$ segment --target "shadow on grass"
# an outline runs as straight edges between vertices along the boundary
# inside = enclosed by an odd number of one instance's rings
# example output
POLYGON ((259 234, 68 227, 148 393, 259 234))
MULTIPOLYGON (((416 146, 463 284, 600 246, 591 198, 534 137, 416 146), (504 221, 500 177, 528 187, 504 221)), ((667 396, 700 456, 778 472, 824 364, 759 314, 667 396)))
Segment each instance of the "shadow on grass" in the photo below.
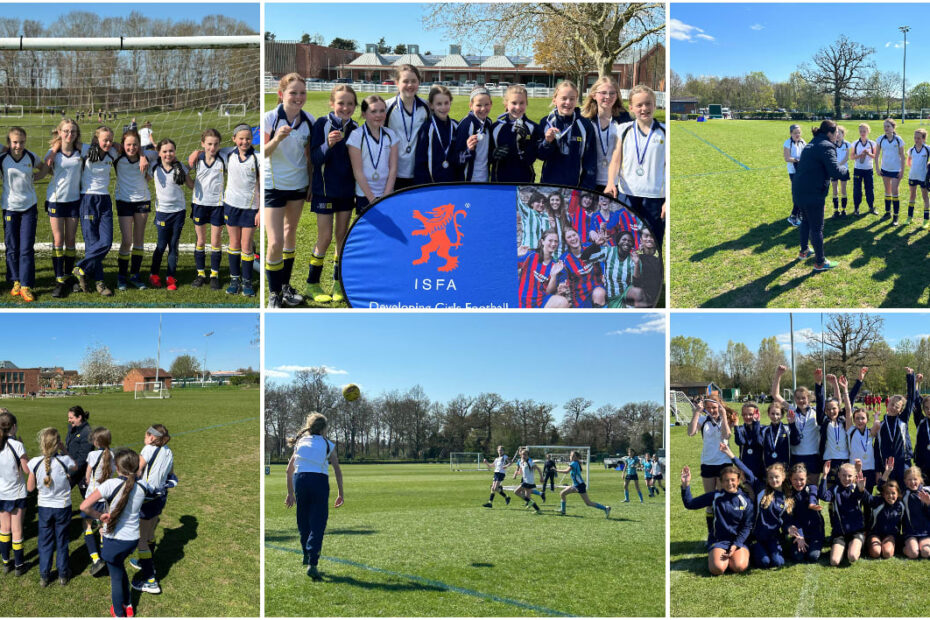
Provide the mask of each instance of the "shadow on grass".
POLYGON ((470 564, 472 565, 470 566, 477 568, 491 568, 495 566, 495 564, 486 562, 474 562, 470 564))
POLYGON ((329 582, 342 584, 367 590, 377 590, 387 592, 405 592, 412 591, 421 592, 426 591, 443 592, 448 591, 444 588, 418 582, 396 583, 391 583, 368 581, 342 575, 331 575, 322 571, 323 578, 325 582, 329 582))
POLYGON ((158 578, 162 579, 168 575, 172 567, 185 556, 184 548, 189 542, 197 538, 197 531, 199 524, 198 519, 191 515, 182 515, 180 519, 180 526, 164 530, 153 557, 155 561, 158 578))
POLYGON ((327 529, 325 534, 330 535, 368 535, 377 534, 378 530, 360 527, 353 527, 355 528, 333 529, 327 529))

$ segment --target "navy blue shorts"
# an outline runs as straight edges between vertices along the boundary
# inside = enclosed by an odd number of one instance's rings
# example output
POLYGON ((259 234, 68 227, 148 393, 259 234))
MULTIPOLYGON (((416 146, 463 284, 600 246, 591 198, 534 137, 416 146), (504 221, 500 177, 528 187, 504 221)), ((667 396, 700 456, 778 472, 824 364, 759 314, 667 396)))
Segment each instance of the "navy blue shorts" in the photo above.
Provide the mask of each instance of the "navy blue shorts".
POLYGON ((12 512, 17 509, 26 509, 26 498, 20 498, 22 499, 8 500, 0 500, 0 512, 12 512))
POLYGON ((657 480, 662 480, 664 479, 664 475, 662 474, 655 474, 653 477, 654 480, 659 481, 657 480))
POLYGON ((224 208, 222 205, 218 206, 205 206, 192 203, 191 208, 191 218, 196 226, 209 224, 212 226, 222 226, 224 223, 224 208))
POLYGON ((48 200, 45 204, 45 208, 50 218, 75 218, 79 217, 81 199, 70 202, 50 202, 48 200))
POLYGON ((730 464, 723 464, 713 465, 705 464, 701 464, 700 471, 702 478, 718 478, 722 470, 730 464))
POLYGON ((264 189, 264 206, 271 208, 276 208, 285 207, 287 202, 299 200, 305 203, 308 189, 306 187, 302 189, 292 190, 264 189))
POLYGON ((521 488, 528 489, 535 489, 537 485, 535 484, 525 483, 521 483, 521 488))
POLYGON ((792 454, 790 457, 790 465, 792 466, 798 463, 802 463, 805 465, 808 475, 815 474, 819 475, 822 471, 822 463, 820 454, 798 455, 792 454))
POLYGON ((341 212, 351 212, 355 205, 355 200, 352 196, 348 198, 339 198, 329 199, 323 198, 319 199, 315 198, 311 201, 311 212, 326 215, 341 212))
POLYGON ((573 486, 577 490, 577 492, 581 494, 585 494, 586 492, 586 483, 579 483, 573 486))
POLYGON ((884 169, 880 169, 880 176, 884 177, 893 178, 897 178, 900 171, 888 171, 884 169))
POLYGON ((225 225, 246 228, 255 228, 255 217, 256 211, 251 209, 242 209, 234 207, 224 203, 223 208, 225 225))
POLYGON ((926 182, 918 179, 908 179, 908 182, 909 186, 914 186, 923 188, 927 188, 928 186, 926 182))
POLYGON ((355 198, 357 214, 361 214, 367 209, 371 202, 364 196, 356 196, 355 198))
POLYGON ((183 228, 185 216, 185 211, 171 212, 160 212, 156 211, 155 216, 155 225, 158 227, 162 227, 174 229, 179 229, 183 228))
POLYGON ((626 474, 625 479, 626 480, 634 480, 638 481, 638 473, 633 473, 631 474, 626 474))
POLYGON ((493 480, 496 482, 504 481, 505 477, 505 473, 503 472, 494 472, 493 476, 493 480))
POLYGON ((117 217, 130 217, 136 214, 147 213, 151 213, 151 205, 150 201, 145 201, 133 202, 117 200, 116 205, 117 217))
POLYGON ((837 544, 845 546, 853 540, 858 540, 863 544, 865 540, 865 531, 858 531, 853 533, 843 534, 838 534, 834 536, 831 536, 830 543, 831 546, 837 544))
POLYGON ((148 520, 152 519, 161 514, 166 504, 167 496, 162 496, 160 497, 143 502, 143 503, 140 509, 140 519, 148 520))
MULTIPOLYGON (((710 549, 723 549, 727 550, 734 544, 733 541, 717 541, 712 543, 710 549)), ((738 549, 749 549, 744 543, 740 545, 736 545, 738 549)))
MULTIPOLYGON (((92 507, 92 509, 100 513, 103 513, 107 512, 107 507, 105 501, 102 500, 95 503, 92 507)), ((81 510, 81 517, 87 519, 92 519, 95 517, 92 517, 85 512, 81 510)))

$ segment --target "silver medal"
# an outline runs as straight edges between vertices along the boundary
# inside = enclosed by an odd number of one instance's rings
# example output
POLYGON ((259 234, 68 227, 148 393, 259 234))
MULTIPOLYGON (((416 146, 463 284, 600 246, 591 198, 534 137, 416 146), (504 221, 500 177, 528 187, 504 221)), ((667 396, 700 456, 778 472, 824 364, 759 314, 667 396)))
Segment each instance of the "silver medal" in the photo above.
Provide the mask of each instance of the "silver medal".
POLYGON ((778 457, 777 451, 772 453, 772 458, 775 459, 778 457))
POLYGON ((485 136, 484 133, 478 133, 477 135, 477 139, 479 142, 484 140, 485 136))
POLYGON ((753 452, 754 451, 750 448, 748 449, 747 450, 747 454, 751 455, 753 452))
POLYGON ((447 161, 443 161, 442 163, 442 167, 444 168, 448 168, 449 166, 449 162, 447 161))
POLYGON ((379 180, 380 176, 379 172, 378 171, 374 171, 372 175, 372 179, 376 181, 379 180))
POLYGON ((607 167, 609 162, 608 161, 607 159, 602 159, 601 162, 601 167, 607 167))
POLYGON ((408 144, 406 147, 405 152, 409 154, 410 152, 411 154, 412 146, 408 144))
POLYGON ((554 133, 554 138, 555 140, 559 140, 562 132, 558 129, 556 128, 555 132, 554 133))
POLYGON ((643 176, 645 173, 643 167, 637 167, 635 171, 638 176, 643 176))

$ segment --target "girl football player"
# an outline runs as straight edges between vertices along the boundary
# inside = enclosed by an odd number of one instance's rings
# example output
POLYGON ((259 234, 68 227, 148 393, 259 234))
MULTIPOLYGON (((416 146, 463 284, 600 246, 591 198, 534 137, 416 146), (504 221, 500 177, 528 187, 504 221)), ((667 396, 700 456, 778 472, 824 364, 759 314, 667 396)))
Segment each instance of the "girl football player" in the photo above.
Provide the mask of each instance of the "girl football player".
POLYGON ((615 197, 621 192, 629 197, 630 203, 656 237, 657 245, 661 249, 664 234, 665 204, 665 151, 666 133, 665 126, 654 119, 656 102, 655 93, 647 86, 639 85, 630 90, 630 109, 637 120, 620 127, 618 143, 613 152, 608 175, 608 183, 604 192, 615 197), (619 173, 619 189, 613 182, 619 173))
POLYGON ((116 454, 114 460, 118 477, 106 480, 84 499, 80 507, 82 511, 103 523, 102 536, 105 542, 102 546, 101 556, 108 569, 111 587, 111 615, 118 617, 134 616, 129 582, 124 563, 139 543, 140 535, 140 510, 146 495, 146 488, 137 479, 140 462, 139 455, 129 448, 122 448, 116 454), (104 503, 104 510, 99 509, 99 503, 104 503))
POLYGON ((558 235, 556 231, 549 229, 541 236, 535 250, 531 250, 525 246, 518 247, 519 267, 519 303, 521 308, 566 308, 571 305, 564 296, 557 294, 559 276, 565 265, 555 257, 558 246, 558 235))
POLYGON ((541 514, 539 507, 532 498, 532 494, 540 494, 545 502, 544 488, 542 493, 536 490, 535 475, 543 476, 540 467, 529 456, 528 450, 524 448, 520 453, 520 459, 517 465, 517 469, 513 477, 521 476, 521 486, 514 492, 517 496, 525 500, 525 506, 529 507, 531 503, 535 514, 541 514))
POLYGON ((892 225, 898 225, 899 206, 898 187, 903 174, 903 168, 905 152, 905 144, 903 139, 895 133, 896 122, 889 117, 883 122, 884 134, 878 139, 874 159, 875 172, 882 177, 885 195, 885 212, 882 219, 887 219, 893 211, 893 218, 892 225))
POLYGON ((76 256, 76 234, 81 198, 81 180, 82 168, 80 130, 76 122, 70 119, 61 119, 50 143, 50 150, 46 153, 45 162, 54 173, 47 186, 45 207, 50 219, 53 241, 52 257, 55 280, 52 297, 57 298, 65 297, 70 291, 70 280, 76 256))
POLYGON ((818 498, 818 486, 807 484, 807 472, 803 463, 798 463, 790 467, 789 478, 790 486, 787 490, 787 497, 794 501, 793 511, 787 517, 785 530, 788 534, 792 561, 815 563, 819 560, 825 538, 824 523, 818 498))
POLYGON ((561 474, 569 473, 572 485, 565 488, 560 492, 560 514, 566 515, 567 496, 574 493, 578 493, 586 505, 605 511, 605 518, 609 519, 611 507, 594 502, 588 498, 586 486, 582 472, 580 456, 576 451, 571 451, 569 467, 563 470, 555 470, 561 474))
POLYGON ((2 564, 1 573, 13 572, 17 577, 26 573, 23 546, 23 524, 26 507, 27 488, 26 481, 29 471, 28 460, 23 443, 16 438, 17 428, 17 419, 10 412, 4 411, 0 414, 0 557, 2 564))
POLYGON ((200 145, 202 150, 193 152, 188 161, 190 172, 195 177, 195 182, 191 206, 191 218, 194 222, 196 241, 194 256, 197 274, 191 286, 198 288, 208 282, 211 290, 219 290, 221 286, 219 276, 222 254, 223 210, 223 196, 225 160, 218 156, 222 139, 220 131, 209 127, 202 133, 200 145), (206 269, 206 249, 207 235, 206 228, 209 223, 210 229, 210 272, 208 281, 206 269))
POLYGON ((904 475, 904 496, 902 500, 906 508, 902 525, 905 556, 911 559, 921 558, 926 559, 930 558, 930 492, 923 486, 921 469, 915 466, 907 469, 904 475))
POLYGON ((383 99, 377 95, 371 95, 362 100, 361 109, 365 122, 359 131, 353 132, 348 142, 349 154, 355 179, 356 210, 360 213, 377 199, 394 191, 398 170, 401 147, 398 135, 384 124, 386 105, 383 99))
MULTIPOLYGON (((110 448, 111 440, 111 433, 106 427, 99 427, 92 430, 91 441, 96 449, 88 454, 85 477, 86 489, 85 497, 88 496, 102 484, 111 478, 116 469, 114 463, 115 455, 110 448)), ((84 539, 92 564, 90 570, 91 576, 96 576, 105 568, 106 564, 100 557, 98 543, 93 529, 94 519, 86 513, 82 513, 84 525, 84 539)), ((100 512, 106 512, 105 502, 101 501, 93 507, 100 512)))
MULTIPOLYGON (((795 166, 800 160, 801 152, 806 144, 802 137, 801 125, 793 124, 789 128, 789 139, 784 142, 783 149, 783 158, 787 165, 787 169, 790 183, 793 186, 796 169, 795 166)), ((792 210, 787 222, 796 227, 800 225, 800 221, 803 214, 798 206, 794 201, 792 196, 792 210)))
POLYGON ((578 98, 578 89, 570 80, 564 80, 556 86, 552 102, 555 109, 539 123, 543 137, 538 147, 538 158, 544 161, 540 182, 565 185, 587 189, 594 189, 597 184, 597 157, 595 143, 596 139, 594 127, 576 106, 578 98))
POLYGON ((633 450, 629 447, 627 457, 623 458, 624 464, 624 503, 629 503, 629 485, 631 481, 634 482, 635 487, 641 503, 643 503, 644 499, 639 484, 637 467, 641 462, 639 457, 633 455, 633 450))
POLYGON ((421 126, 417 140, 414 171, 414 184, 419 185, 432 183, 456 181, 457 177, 457 168, 453 165, 454 145, 458 122, 448 116, 453 98, 448 87, 441 85, 433 85, 430 90, 428 100, 431 112, 430 119, 421 126))
MULTIPOLYGON (((267 171, 264 178, 265 224, 267 238, 265 269, 270 291, 281 295, 269 296, 269 300, 279 300, 289 306, 298 306, 304 299, 289 285, 296 249, 297 229, 304 202, 310 199, 309 191, 312 163, 309 155, 310 139, 314 118, 301 110, 306 102, 306 87, 303 76, 291 72, 280 79, 278 91, 279 106, 266 114, 263 122, 265 167, 267 171)), ((241 252, 238 245, 233 251, 231 239, 229 252, 230 268, 237 262, 237 277, 241 252)), ((324 256, 311 253, 311 274, 316 266, 322 271, 324 256)), ((330 297, 319 292, 316 301, 330 301, 330 297)), ((239 235, 245 222, 241 221, 233 226, 239 235)), ((238 292, 238 279, 234 279, 227 292, 236 284, 233 294, 238 292)), ((223 209, 228 227, 230 222, 223 209)))
MULTIPOLYGON (((833 198, 834 217, 846 216, 847 196, 846 191, 847 181, 843 180, 831 179, 833 198), (841 196, 842 211, 840 213, 840 198, 838 195, 838 189, 841 196)), ((836 157, 839 168, 848 173, 848 166, 851 144, 845 140, 845 128, 841 125, 837 125, 836 136, 836 157)))
MULTIPOLYGON (((597 162, 596 191, 603 192, 608 184, 608 174, 611 156, 617 143, 619 123, 627 123, 633 120, 629 113, 624 109, 619 96, 619 87, 616 81, 611 77, 607 76, 598 79, 590 88, 582 108, 582 115, 590 120, 595 130, 597 138, 596 148, 597 162)), ((612 184, 616 184, 617 179, 615 177, 612 184)))
POLYGON ((470 113, 458 124, 455 141, 456 162, 460 170, 460 178, 467 182, 486 182, 490 180, 490 172, 491 154, 494 149, 491 135, 492 123, 487 119, 492 106, 492 101, 489 91, 483 87, 477 87, 470 93, 470 113))
POLYGON ((507 506, 511 502, 510 497, 504 492, 503 485, 507 469, 510 465, 509 457, 505 454, 503 446, 499 445, 497 448, 497 457, 491 464, 485 459, 483 459, 483 464, 493 471, 493 478, 488 502, 482 505, 490 509, 493 505, 495 493, 499 493, 504 499, 507 506))
POLYGON ((859 207, 863 198, 863 186, 867 204, 870 213, 875 214, 874 203, 873 174, 873 160, 876 149, 876 143, 869 138, 870 128, 868 124, 862 123, 858 126, 859 138, 852 146, 852 155, 855 161, 854 166, 854 215, 859 215, 859 207))
POLYGON ((147 593, 158 594, 162 591, 156 577, 150 544, 154 542, 155 530, 167 500, 167 489, 176 485, 176 479, 173 475, 173 452, 165 445, 171 440, 168 431, 162 424, 153 424, 146 432, 144 441, 145 445, 139 456, 138 478, 143 485, 148 488, 149 492, 139 511, 138 562, 140 571, 133 579, 131 583, 132 588, 147 593))
POLYGON ((76 468, 75 462, 67 454, 57 429, 49 427, 41 430, 36 436, 42 456, 34 457, 28 464, 29 471, 26 490, 31 491, 38 489, 38 543, 40 586, 45 588, 51 580, 51 573, 53 556, 57 551, 57 566, 60 585, 66 585, 70 579, 68 526, 71 518, 71 487, 69 479, 70 472, 76 468))
POLYGON ((583 243, 578 232, 573 228, 566 226, 563 230, 563 239, 567 249, 563 254, 560 259, 564 266, 562 280, 566 280, 571 287, 573 307, 580 308, 605 307, 607 299, 607 292, 603 285, 603 276, 600 263, 585 254, 591 243, 583 243))
POLYGON ((541 138, 538 125, 527 118, 525 114, 528 100, 526 88, 518 83, 508 87, 504 95, 503 101, 506 112, 498 117, 497 121, 491 126, 491 135, 494 148, 491 154, 491 165, 490 180, 497 182, 532 183, 535 179, 534 163, 536 159, 538 144, 541 138))
POLYGON ((914 146, 908 151, 907 164, 909 168, 908 182, 910 189, 908 208, 908 217, 905 224, 910 224, 913 219, 916 197, 916 189, 920 187, 923 205, 923 228, 930 226, 930 198, 927 187, 928 157, 930 150, 926 145, 927 130, 919 127, 914 134, 914 146))
MULTIPOLYGON (((258 180, 260 175, 260 164, 251 143, 251 126, 241 123, 233 129, 233 141, 236 147, 225 147, 218 153, 226 164, 227 181, 223 199, 224 220, 227 230, 230 273, 230 284, 226 290, 227 294, 240 294, 250 297, 256 295, 252 279, 254 256, 252 252, 254 230, 259 224, 258 180)), ((267 209, 271 214, 266 216, 266 222, 288 223, 287 213, 299 217, 302 201, 299 208, 267 209)), ((266 204, 268 192, 266 188, 266 204)), ((296 220, 292 223, 296 228, 296 220)))
POLYGON ((92 278, 96 283, 96 292, 103 296, 112 296, 112 292, 105 284, 104 277, 103 262, 112 245, 113 237, 113 220, 112 201, 109 194, 110 177, 118 154, 113 145, 114 133, 109 127, 102 125, 95 130, 91 143, 82 145, 83 170, 81 183, 82 191, 80 211, 82 236, 85 244, 85 256, 72 271, 81 291, 88 292, 87 279, 92 278))
POLYGON ((780 395, 780 379, 787 370, 786 366, 780 364, 776 370, 771 393, 774 401, 787 411, 787 421, 789 426, 791 449, 791 466, 799 462, 804 463, 810 484, 817 484, 821 470, 822 462, 820 451, 820 434, 816 410, 810 406, 810 391, 804 386, 796 387, 794 394, 794 405, 789 405, 780 395))
POLYGON ((838 566, 842 561, 844 552, 851 565, 858 560, 865 540, 865 525, 863 511, 865 496, 865 478, 861 471, 857 472, 855 466, 849 463, 841 465, 835 486, 828 486, 827 480, 831 468, 830 461, 825 461, 823 467, 824 475, 820 483, 819 497, 830 504, 831 536, 831 545, 830 560, 831 566, 838 566))
MULTIPOLYGON (((176 143, 168 138, 163 138, 157 146, 159 160, 151 169, 156 191, 156 213, 155 222, 158 235, 156 248, 153 252, 149 282, 155 289, 162 286, 159 274, 162 257, 167 248, 167 266, 166 287, 168 291, 177 290, 176 273, 180 239, 186 213, 186 200, 183 187, 193 188, 194 180, 187 172, 187 168, 176 157, 176 143)), ((248 139, 251 140, 251 128, 248 139)))
POLYGON ((712 511, 711 521, 712 529, 709 539, 708 568, 712 576, 720 575, 728 570, 737 573, 745 571, 749 563, 749 552, 747 545, 754 521, 754 505, 747 495, 740 489, 741 473, 736 467, 730 465, 722 467, 719 476, 719 488, 692 499, 690 487, 691 471, 686 465, 683 469, 681 476, 681 489, 683 505, 688 509, 706 508, 712 511))
POLYGON ((398 146, 397 174, 396 183, 392 185, 392 189, 402 189, 413 185, 417 141, 421 127, 429 119, 429 105, 417 96, 421 80, 419 70, 412 65, 404 64, 397 68, 394 75, 399 94, 385 102, 386 112, 384 126, 394 133, 395 142, 398 146))
POLYGON ((37 197, 34 183, 45 176, 50 170, 36 155, 26 149, 26 130, 16 125, 7 132, 7 150, 0 154, 0 175, 3 183, 2 194, 2 205, 5 243, 6 249, 7 279, 13 283, 11 294, 19 297, 26 302, 32 302, 35 298, 33 290, 35 279, 35 241, 38 216, 37 197))
MULTIPOLYGON (((717 487, 720 473, 728 463, 726 456, 719 449, 720 442, 727 442, 732 432, 722 403, 712 396, 706 396, 697 402, 688 429, 688 436, 692 437, 701 432, 703 446, 702 450, 700 471, 704 493, 712 493, 717 487)), ((713 535, 713 510, 709 508, 704 511, 707 523, 708 539, 713 535)))
MULTIPOLYGON (((354 203, 353 172, 348 150, 348 138, 358 126, 351 118, 358 104, 355 91, 348 84, 337 84, 331 90, 329 103, 331 112, 314 123, 311 139, 311 158, 314 168, 313 172, 311 210, 316 216, 318 236, 313 251, 313 256, 324 256, 334 238, 336 243, 334 256, 332 292, 330 296, 333 302, 342 302, 345 298, 341 283, 339 253, 346 235, 354 203)), ((311 266, 307 281, 307 295, 314 298, 325 296, 319 284, 321 270, 311 266)), ((278 295, 271 303, 272 307, 283 305, 283 300, 277 291, 270 291, 271 296, 278 295)))
POLYGON ((114 168, 117 181, 115 194, 118 222, 122 241, 119 248, 117 290, 126 290, 130 284, 139 289, 147 288, 140 277, 141 266, 144 253, 144 242, 145 228, 151 208, 151 196, 147 181, 151 178, 150 164, 158 159, 156 153, 151 150, 143 151, 140 146, 140 137, 135 130, 129 129, 123 135, 121 141, 121 151, 114 164, 114 168))
MULTIPOLYGON (((899 536, 905 510, 902 500, 901 488, 895 480, 887 480, 883 473, 883 483, 880 488, 880 495, 876 496, 869 494, 865 495, 866 510, 870 512, 871 518, 867 541, 868 553, 870 557, 888 559, 894 556, 897 538, 899 536)), ((891 467, 886 466, 885 474, 890 474, 891 467)))

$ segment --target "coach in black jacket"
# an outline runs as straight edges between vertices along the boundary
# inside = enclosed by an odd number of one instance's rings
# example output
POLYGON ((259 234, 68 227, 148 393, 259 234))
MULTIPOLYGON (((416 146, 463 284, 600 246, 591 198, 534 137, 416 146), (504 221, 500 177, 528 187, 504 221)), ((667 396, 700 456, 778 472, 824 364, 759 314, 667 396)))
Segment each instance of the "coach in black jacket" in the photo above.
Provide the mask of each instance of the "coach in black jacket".
POLYGON ((88 423, 89 413, 79 406, 69 408, 68 417, 69 429, 66 438, 66 447, 68 454, 75 462, 77 466, 75 471, 69 476, 72 489, 76 484, 79 488, 83 497, 87 488, 85 480, 87 456, 94 449, 91 440, 91 428, 88 423))
POLYGON ((794 201, 805 214, 800 227, 800 259, 806 259, 813 253, 815 258, 814 271, 822 271, 835 266, 825 259, 823 244, 824 207, 830 179, 849 180, 849 173, 838 166, 834 141, 836 133, 836 123, 831 120, 824 120, 819 127, 814 129, 814 137, 802 150, 799 162, 795 165, 796 171, 792 191, 794 201), (813 252, 808 248, 808 240, 813 248, 813 252))

